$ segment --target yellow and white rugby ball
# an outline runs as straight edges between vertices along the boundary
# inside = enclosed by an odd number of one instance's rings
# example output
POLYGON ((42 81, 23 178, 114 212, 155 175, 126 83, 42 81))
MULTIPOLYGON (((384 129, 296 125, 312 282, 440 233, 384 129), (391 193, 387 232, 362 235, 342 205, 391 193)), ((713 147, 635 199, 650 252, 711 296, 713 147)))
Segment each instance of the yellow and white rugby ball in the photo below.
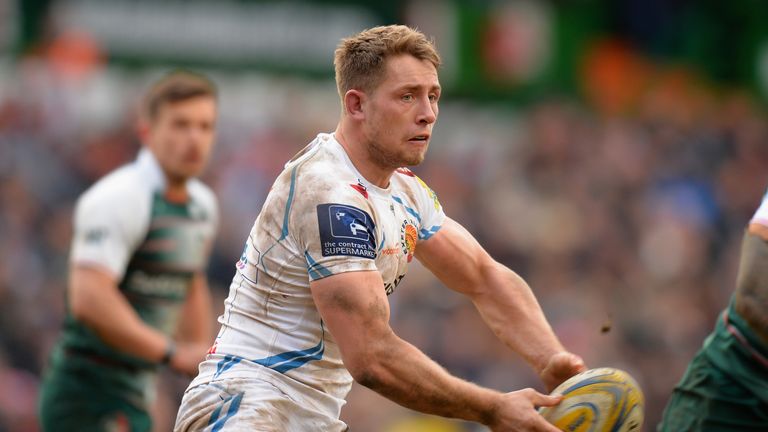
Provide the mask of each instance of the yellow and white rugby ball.
POLYGON ((563 431, 574 432, 640 432, 644 418, 644 395, 635 380, 626 372, 612 368, 597 368, 585 371, 570 378, 557 387, 552 393, 563 395, 563 399, 559 405, 552 407, 542 407, 539 411, 544 418, 563 431))

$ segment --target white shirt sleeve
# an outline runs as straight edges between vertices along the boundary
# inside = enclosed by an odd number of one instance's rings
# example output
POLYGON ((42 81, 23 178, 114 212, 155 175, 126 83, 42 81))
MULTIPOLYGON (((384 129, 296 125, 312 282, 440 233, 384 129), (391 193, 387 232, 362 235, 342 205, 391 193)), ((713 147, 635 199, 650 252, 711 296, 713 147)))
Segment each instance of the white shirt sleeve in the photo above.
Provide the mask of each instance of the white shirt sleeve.
POLYGON ((750 223, 757 223, 768 227, 768 190, 763 198, 760 206, 757 210, 750 223))
POLYGON ((292 227, 298 247, 303 251, 311 281, 335 274, 353 271, 377 270, 375 262, 377 255, 377 241, 373 207, 359 193, 350 188, 334 188, 332 184, 325 185, 318 182, 312 182, 313 192, 301 192, 292 212, 292 227), (327 192, 317 192, 323 189, 327 192))
POLYGON ((416 194, 418 201, 417 205, 421 216, 419 231, 418 235, 419 241, 427 240, 436 233, 437 233, 444 223, 446 216, 436 194, 426 183, 416 176, 415 178, 419 185, 418 190, 416 194))
POLYGON ((123 277, 131 256, 146 235, 149 221, 149 205, 141 191, 129 191, 124 188, 119 189, 104 187, 108 184, 97 184, 79 199, 75 209, 73 241, 70 259, 72 263, 94 265, 101 267, 111 272, 118 281, 123 277))

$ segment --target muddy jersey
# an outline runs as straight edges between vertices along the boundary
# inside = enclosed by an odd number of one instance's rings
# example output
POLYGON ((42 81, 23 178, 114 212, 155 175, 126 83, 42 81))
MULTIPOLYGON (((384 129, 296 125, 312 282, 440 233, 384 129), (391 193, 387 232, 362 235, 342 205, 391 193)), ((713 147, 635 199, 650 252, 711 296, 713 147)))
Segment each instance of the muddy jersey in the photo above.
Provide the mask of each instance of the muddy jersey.
POLYGON ((768 191, 764 194, 761 204, 750 222, 754 223, 758 223, 765 226, 768 226, 768 191))
POLYGON ((315 408, 337 417, 353 379, 345 368, 337 345, 323 323, 310 292, 310 281, 349 271, 379 271, 383 280, 382 290, 391 295, 402 279, 420 241, 428 239, 439 230, 445 218, 442 208, 433 191, 408 169, 399 169, 392 175, 389 187, 385 189, 369 183, 356 169, 339 143, 329 134, 321 134, 286 166, 275 182, 247 240, 225 303, 225 312, 219 319, 221 329, 200 374, 190 387, 226 377, 257 378, 277 382, 302 392, 318 403, 315 408))

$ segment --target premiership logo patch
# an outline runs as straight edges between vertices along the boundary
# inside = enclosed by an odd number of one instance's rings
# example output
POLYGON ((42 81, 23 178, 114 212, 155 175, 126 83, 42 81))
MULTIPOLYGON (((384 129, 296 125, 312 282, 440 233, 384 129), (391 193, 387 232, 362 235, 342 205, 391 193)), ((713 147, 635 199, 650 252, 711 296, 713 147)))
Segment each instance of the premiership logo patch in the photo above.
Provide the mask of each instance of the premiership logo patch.
POLYGON ((418 238, 418 233, 415 226, 406 220, 403 223, 401 227, 401 245, 403 253, 407 258, 407 262, 411 263, 416 246, 416 242, 418 238))
POLYGON ((377 256, 376 251, 375 224, 367 212, 353 206, 341 204, 322 204, 317 206, 317 213, 322 251, 322 256, 352 256, 373 259, 377 256))

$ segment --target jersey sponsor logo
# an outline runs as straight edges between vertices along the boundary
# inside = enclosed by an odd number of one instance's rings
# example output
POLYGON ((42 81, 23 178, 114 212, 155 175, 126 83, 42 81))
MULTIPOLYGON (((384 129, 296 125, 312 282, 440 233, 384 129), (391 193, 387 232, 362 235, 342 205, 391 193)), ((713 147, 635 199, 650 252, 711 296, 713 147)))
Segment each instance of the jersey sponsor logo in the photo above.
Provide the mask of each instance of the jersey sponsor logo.
POLYGON ((183 275, 165 274, 151 274, 139 270, 129 273, 126 284, 127 290, 132 293, 155 297, 160 297, 178 299, 183 299, 186 295, 189 285, 189 278, 183 275))
POLYGON ((251 283, 255 284, 258 282, 259 272, 258 264, 261 254, 259 250, 254 247, 250 237, 245 244, 239 260, 234 264, 239 271, 239 274, 251 283))
POLYGON ((322 251, 322 256, 352 256, 372 259, 376 258, 375 224, 369 214, 363 210, 353 206, 333 203, 331 204, 322 204, 317 206, 317 213, 322 251))
POLYGON ((368 193, 366 186, 362 184, 362 183, 359 179, 357 184, 350 184, 351 187, 357 191, 364 197, 365 197, 367 200, 369 196, 368 193))
POLYGON ((404 220, 401 226, 401 246, 403 254, 407 256, 407 262, 411 263, 416 246, 416 242, 418 238, 418 233, 416 228, 409 220, 404 220))
POLYGON ((236 268, 240 270, 244 269, 248 263, 247 255, 247 251, 248 245, 246 241, 246 243, 239 259, 236 263, 236 268))
POLYGON ((390 283, 386 283, 384 286, 386 295, 388 296, 392 293, 402 280, 404 278, 405 274, 400 274, 390 283))
POLYGON ((381 250, 380 254, 383 255, 399 255, 401 252, 401 248, 396 247, 392 247, 390 248, 385 248, 381 250))
POLYGON ((84 239, 86 243, 100 243, 107 235, 109 231, 105 228, 99 227, 95 227, 87 230, 84 234, 84 239))

